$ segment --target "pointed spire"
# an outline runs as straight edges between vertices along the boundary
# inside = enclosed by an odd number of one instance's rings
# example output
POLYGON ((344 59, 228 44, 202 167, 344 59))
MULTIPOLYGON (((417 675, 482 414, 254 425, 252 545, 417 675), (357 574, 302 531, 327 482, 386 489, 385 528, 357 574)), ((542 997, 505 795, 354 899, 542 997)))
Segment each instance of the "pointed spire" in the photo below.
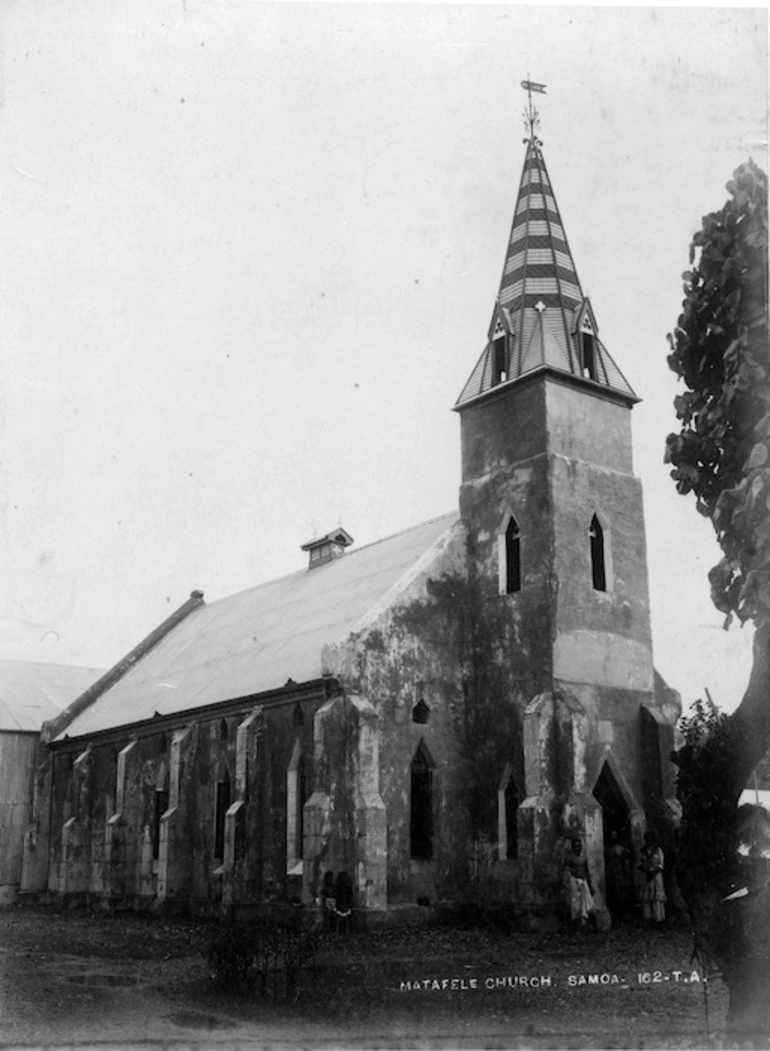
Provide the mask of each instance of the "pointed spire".
POLYGON ((605 388, 631 402, 639 400, 600 340, 593 312, 583 293, 542 154, 542 145, 535 135, 536 111, 532 111, 530 94, 530 133, 500 287, 490 328, 489 341, 455 405, 459 407, 503 383, 513 382, 541 368, 576 376, 605 388))

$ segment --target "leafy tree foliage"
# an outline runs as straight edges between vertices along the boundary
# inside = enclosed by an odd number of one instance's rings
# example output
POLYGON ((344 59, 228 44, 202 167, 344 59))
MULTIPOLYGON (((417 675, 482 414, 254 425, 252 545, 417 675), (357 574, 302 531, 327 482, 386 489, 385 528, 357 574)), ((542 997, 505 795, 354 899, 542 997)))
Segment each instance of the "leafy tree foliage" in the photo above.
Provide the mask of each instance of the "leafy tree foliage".
POLYGON ((681 429, 667 438, 665 455, 680 494, 694 492, 698 510, 712 520, 723 557, 709 574, 714 604, 726 614, 726 627, 733 618, 755 623, 754 660, 749 686, 736 712, 729 716, 699 701, 692 716, 682 722, 684 745, 673 757, 679 769, 677 789, 682 808, 678 877, 691 913, 701 959, 718 965, 730 990, 730 1026, 763 1035, 770 1027, 770 888, 756 886, 741 904, 723 902, 729 891, 751 879, 740 867, 738 851, 742 820, 736 804, 752 770, 770 747, 770 354, 768 348, 768 232, 767 177, 751 160, 737 169, 727 187, 730 196, 721 210, 707 215, 690 248, 690 269, 684 273, 684 305, 670 344, 669 364, 688 388, 674 400, 681 429))
POLYGON ((684 274, 685 300, 670 347, 669 364, 689 389, 675 399, 675 411, 682 424, 680 432, 668 436, 666 453, 679 493, 695 492, 698 510, 712 519, 724 557, 710 573, 714 603, 727 614, 759 623, 770 619, 770 363, 768 359, 767 270, 768 220, 766 175, 751 161, 738 168, 727 188, 731 196, 720 211, 707 215, 690 248, 691 265, 698 254, 698 264, 684 274))

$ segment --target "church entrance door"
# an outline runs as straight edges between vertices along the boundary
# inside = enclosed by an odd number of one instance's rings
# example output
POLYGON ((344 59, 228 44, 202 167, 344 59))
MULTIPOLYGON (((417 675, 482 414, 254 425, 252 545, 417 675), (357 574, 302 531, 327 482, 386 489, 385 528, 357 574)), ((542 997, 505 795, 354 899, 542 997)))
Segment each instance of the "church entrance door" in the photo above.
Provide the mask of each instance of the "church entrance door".
POLYGON ((601 807, 603 820, 603 845, 605 876, 606 902, 613 920, 618 921, 633 911, 634 897, 634 855, 631 834, 630 810, 627 801, 609 764, 604 762, 592 794, 601 807))

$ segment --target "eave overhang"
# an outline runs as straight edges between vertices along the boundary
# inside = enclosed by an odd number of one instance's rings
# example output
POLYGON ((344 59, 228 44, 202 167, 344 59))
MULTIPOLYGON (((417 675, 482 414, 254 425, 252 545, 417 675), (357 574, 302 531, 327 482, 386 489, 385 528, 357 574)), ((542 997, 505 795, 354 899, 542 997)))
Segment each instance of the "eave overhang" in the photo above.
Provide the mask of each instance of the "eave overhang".
POLYGON ((74 745, 80 748, 91 742, 105 743, 111 740, 150 736, 177 727, 245 713, 257 706, 269 709, 305 701, 326 700, 340 692, 342 688, 338 679, 331 675, 303 683, 290 683, 280 689, 221 701, 204 706, 157 716, 153 718, 106 728, 81 735, 70 737, 66 735, 46 743, 54 751, 66 750, 74 745))
POLYGON ((548 378, 563 385, 576 387, 596 397, 624 405, 630 409, 642 400, 637 396, 627 394, 585 377, 548 366, 543 366, 528 373, 500 383, 474 396, 452 406, 452 411, 462 413, 465 409, 479 405, 514 389, 528 385, 541 378, 548 378))

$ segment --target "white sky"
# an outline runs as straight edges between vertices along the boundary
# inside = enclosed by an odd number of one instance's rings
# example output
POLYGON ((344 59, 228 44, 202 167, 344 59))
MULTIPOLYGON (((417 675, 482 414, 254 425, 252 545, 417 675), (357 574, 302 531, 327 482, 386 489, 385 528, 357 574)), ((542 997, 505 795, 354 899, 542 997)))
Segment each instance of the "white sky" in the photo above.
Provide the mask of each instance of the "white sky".
POLYGON ((730 173, 749 155, 767 169, 767 31, 765 11, 732 9, 169 2, 4 2, 0 11, 3 98, 0 113, 0 391, 2 402, 0 457, 0 657, 110 666, 198 587, 210 600, 306 565, 300 543, 341 523, 361 545, 456 507, 459 478, 459 418, 449 411, 481 351, 499 281, 523 158, 524 77, 549 85, 541 106, 545 156, 582 285, 592 299, 602 339, 643 400, 634 410, 635 466, 644 483, 656 666, 689 703, 707 687, 728 709, 738 702, 750 669, 750 632, 721 630, 722 617, 710 604, 706 573, 720 555, 709 524, 675 490, 661 461, 666 433, 675 428, 666 338, 678 315, 689 242, 705 213, 722 206, 730 173))

